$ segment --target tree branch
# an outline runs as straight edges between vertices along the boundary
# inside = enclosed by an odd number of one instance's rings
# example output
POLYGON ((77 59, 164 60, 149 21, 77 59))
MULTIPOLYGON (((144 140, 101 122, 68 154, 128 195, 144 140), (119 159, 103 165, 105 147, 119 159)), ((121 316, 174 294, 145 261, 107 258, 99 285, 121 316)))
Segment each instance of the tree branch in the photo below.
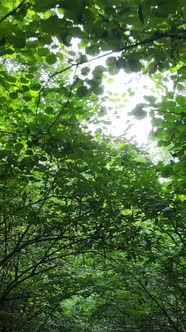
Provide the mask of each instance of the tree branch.
POLYGON ((81 61, 77 63, 73 63, 67 67, 55 72, 55 73, 50 76, 45 84, 40 90, 38 94, 39 99, 40 101, 41 94, 46 87, 49 83, 54 77, 67 71, 76 66, 77 67, 82 64, 89 63, 108 56, 113 54, 114 53, 118 53, 122 52, 127 51, 136 47, 152 43, 163 38, 169 38, 182 39, 186 40, 186 31, 181 30, 174 33, 173 32, 169 32, 161 33, 157 32, 151 37, 127 46, 125 46, 117 50, 111 51, 108 52, 100 55, 93 58, 81 61))
POLYGON ((26 1, 27 0, 22 0, 20 4, 15 8, 11 11, 6 14, 5 16, 0 19, 0 23, 1 23, 5 20, 10 16, 13 16, 21 7, 26 1))

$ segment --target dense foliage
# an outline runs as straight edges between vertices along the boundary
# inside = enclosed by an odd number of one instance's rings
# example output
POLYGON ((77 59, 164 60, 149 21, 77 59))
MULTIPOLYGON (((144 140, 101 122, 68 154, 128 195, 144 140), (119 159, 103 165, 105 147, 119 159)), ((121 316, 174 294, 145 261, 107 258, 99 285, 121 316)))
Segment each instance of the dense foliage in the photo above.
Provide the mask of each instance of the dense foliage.
POLYGON ((162 0, 103 0, 29 0, 1 0, 0 8, 0 185, 0 331, 13 332, 35 331, 39 332, 118 331, 134 332, 141 331, 186 332, 186 289, 184 281, 186 277, 186 224, 186 182, 185 171, 186 161, 185 146, 186 98, 185 94, 186 64, 186 9, 185 0, 166 1, 162 0), (162 91, 161 100, 152 95, 145 96, 145 102, 137 105, 132 113, 138 120, 150 115, 153 127, 152 136, 169 154, 169 158, 161 158, 153 164, 147 153, 127 141, 117 141, 101 134, 98 129, 94 135, 88 131, 88 123, 106 111, 103 106, 105 99, 103 81, 104 74, 115 75, 122 70, 123 74, 140 72, 149 76, 162 91), (105 58, 105 65, 99 64, 98 58, 105 58))

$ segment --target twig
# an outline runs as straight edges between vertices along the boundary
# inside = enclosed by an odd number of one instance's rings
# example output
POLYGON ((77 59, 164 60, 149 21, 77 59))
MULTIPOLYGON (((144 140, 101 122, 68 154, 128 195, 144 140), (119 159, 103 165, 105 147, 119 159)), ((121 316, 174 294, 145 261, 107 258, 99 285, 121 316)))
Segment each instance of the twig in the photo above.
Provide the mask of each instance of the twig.
POLYGON ((76 72, 78 67, 78 63, 76 66, 75 72, 74 70, 73 81, 71 85, 67 100, 66 101, 61 110, 57 115, 53 122, 50 125, 47 130, 48 133, 50 130, 56 123, 59 119, 61 115, 64 111, 66 107, 67 107, 69 103, 71 98, 74 85, 75 82, 74 81, 75 75, 76 77, 76 72))
POLYGON ((22 0, 22 2, 15 8, 11 11, 6 14, 5 16, 0 19, 0 23, 1 23, 5 20, 10 16, 13 16, 21 7, 25 2, 27 0, 22 0))
MULTIPOLYGON (((89 63, 108 56, 113 54, 114 53, 118 53, 123 52, 136 47, 147 44, 152 43, 163 38, 167 38, 184 39, 186 40, 186 31, 184 31, 185 33, 177 31, 178 32, 172 33, 173 32, 161 33, 154 33, 154 35, 150 38, 145 39, 142 41, 137 42, 133 44, 123 47, 117 50, 111 51, 108 52, 100 55, 93 58, 81 61, 77 63, 73 63, 67 67, 55 72, 55 73, 51 75, 45 84, 40 90, 38 95, 39 97, 39 103, 40 101, 41 94, 50 81, 56 76, 65 72, 76 66, 77 67, 80 65, 87 63, 89 63)), ((38 108, 38 103, 37 106, 38 108)))

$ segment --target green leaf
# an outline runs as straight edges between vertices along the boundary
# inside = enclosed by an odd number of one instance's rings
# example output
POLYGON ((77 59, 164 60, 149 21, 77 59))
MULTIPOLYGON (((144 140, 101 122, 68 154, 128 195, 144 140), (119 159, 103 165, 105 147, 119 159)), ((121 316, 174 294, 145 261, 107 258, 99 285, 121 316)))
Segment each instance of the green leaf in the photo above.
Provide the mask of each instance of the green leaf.
POLYGON ((11 94, 10 92, 10 98, 13 99, 17 99, 18 98, 18 94, 16 92, 12 92, 11 94))
POLYGON ((133 52, 133 53, 127 56, 126 57, 126 61, 125 70, 127 73, 134 72, 138 72, 140 71, 142 66, 140 62, 140 57, 139 53, 137 53, 133 52))
POLYGON ((25 47, 26 45, 26 38, 24 33, 19 31, 17 32, 16 33, 11 35, 11 37, 9 37, 10 44, 11 43, 12 43, 14 47, 19 48, 20 48, 20 49, 25 47))
POLYGON ((98 87, 94 87, 92 90, 96 95, 100 95, 104 93, 104 87, 102 86, 96 86, 98 87))
POLYGON ((38 55, 41 56, 45 56, 50 55, 50 50, 49 49, 45 47, 46 48, 39 48, 38 51, 38 55))
POLYGON ((35 11, 42 12, 44 12, 50 9, 51 8, 55 8, 58 3, 56 0, 45 0, 44 2, 39 0, 35 0, 34 5, 33 7, 35 11))
POLYGON ((148 100, 149 104, 154 105, 156 102, 157 98, 153 96, 149 95, 151 96, 145 96, 143 97, 147 102, 148 100))
POLYGON ((57 60, 56 55, 54 54, 49 54, 46 58, 46 62, 50 65, 55 64, 57 60))
POLYGON ((124 69, 125 68, 126 60, 122 57, 120 57, 116 62, 116 67, 120 69, 124 69))
POLYGON ((86 54, 91 55, 95 55, 99 54, 99 47, 96 45, 92 45, 87 47, 86 48, 85 50, 86 54))
POLYGON ((116 64, 114 65, 111 67, 110 66, 108 70, 109 74, 113 75, 117 75, 119 73, 120 69, 120 68, 117 67, 116 64))
POLYGON ((176 101, 179 105, 184 106, 186 105, 186 97, 182 95, 178 95, 177 97, 176 95, 176 101))
POLYGON ((80 0, 76 0, 73 2, 67 0, 63 0, 63 7, 65 10, 64 9, 64 14, 69 18, 77 22, 80 20, 82 13, 83 6, 82 5, 82 1, 80 0))
POLYGON ((12 76, 7 76, 6 79, 9 83, 10 82, 15 83, 16 82, 16 78, 12 76))
POLYGON ((81 69, 81 73, 83 76, 87 76, 89 74, 90 70, 90 68, 89 67, 85 67, 81 69))
POLYGON ((105 71, 105 67, 101 65, 97 66, 96 66, 93 71, 93 77, 96 78, 101 78, 104 71, 105 71))
POLYGON ((144 109, 144 107, 147 105, 143 104, 139 104, 129 113, 133 115, 134 115, 137 120, 142 120, 147 116, 147 112, 144 109))
POLYGON ((117 61, 117 58, 112 56, 113 57, 108 57, 106 60, 106 65, 109 67, 113 66, 117 61))
POLYGON ((118 66, 118 60, 117 58, 112 56, 113 57, 108 57, 106 60, 106 65, 108 66, 108 70, 109 74, 114 75, 118 74, 120 70, 120 66, 118 66))
POLYGON ((14 148, 17 153, 18 153, 23 149, 24 145, 21 143, 17 143, 14 148))
POLYGON ((82 86, 78 88, 77 91, 77 96, 81 98, 86 96, 88 92, 88 88, 84 86, 82 86))
POLYGON ((45 111, 48 113, 53 113, 54 109, 52 106, 47 106, 49 107, 46 107, 45 111))
POLYGON ((30 87, 32 90, 37 91, 41 89, 41 85, 38 83, 36 83, 31 86, 30 87))

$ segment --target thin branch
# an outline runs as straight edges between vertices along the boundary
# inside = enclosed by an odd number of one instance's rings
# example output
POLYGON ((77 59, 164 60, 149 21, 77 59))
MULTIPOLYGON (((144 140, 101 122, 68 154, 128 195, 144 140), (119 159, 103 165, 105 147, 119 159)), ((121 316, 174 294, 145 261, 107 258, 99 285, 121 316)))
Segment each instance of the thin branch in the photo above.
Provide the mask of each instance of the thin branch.
MULTIPOLYGON (((50 245, 45 252, 43 257, 37 262, 19 274, 18 278, 12 281, 4 292, 1 297, 1 301, 5 301, 7 295, 15 288, 21 284, 25 281, 35 277, 35 276, 44 274, 45 273, 58 266, 59 262, 58 261, 63 258, 65 257, 72 256, 76 255, 77 253, 80 254, 85 253, 83 249, 76 251, 76 250, 69 253, 65 253, 56 257, 54 257, 50 258, 51 256, 60 251, 66 248, 71 247, 71 244, 65 245, 55 250, 50 253, 50 251, 53 246, 57 241, 59 239, 54 239, 53 238, 54 242, 50 244, 50 245), (37 268, 41 268, 44 264, 51 263, 51 262, 56 260, 57 258, 57 262, 52 265, 46 267, 37 271, 37 268), (49 261, 47 261, 48 259, 49 258, 49 261)), ((87 240, 91 239, 93 237, 88 237, 84 239, 83 239, 87 245, 87 240)), ((79 240, 74 242, 73 244, 81 243, 82 239, 79 240)))
POLYGON ((63 234, 61 231, 59 234, 53 235, 48 235, 40 234, 34 237, 34 238, 24 242, 18 247, 17 244, 14 248, 11 253, 10 253, 0 261, 0 266, 7 264, 7 262, 11 260, 17 255, 24 249, 27 248, 32 245, 44 242, 53 241, 67 240, 72 242, 67 244, 68 245, 63 245, 63 249, 66 248, 67 248, 73 244, 81 243, 82 241, 86 241, 93 239, 95 234, 93 234, 87 237, 83 238, 79 238, 76 236, 64 236, 64 234, 66 230, 64 230, 63 234))
POLYGON ((125 46, 117 50, 113 50, 95 57, 90 59, 84 60, 77 63, 73 63, 67 67, 55 72, 54 74, 50 75, 50 76, 45 84, 46 85, 43 85, 38 94, 38 96, 37 109, 38 109, 41 97, 41 95, 43 91, 52 79, 58 75, 63 73, 67 71, 76 66, 77 67, 86 63, 89 63, 116 53, 120 53, 137 47, 140 46, 152 43, 163 38, 173 38, 182 40, 186 40, 186 31, 181 31, 181 34, 178 30, 176 33, 170 32, 160 33, 156 33, 151 37, 127 46, 125 46))
MULTIPOLYGON (((129 271, 129 272, 134 278, 142 288, 148 296, 158 307, 163 313, 168 320, 170 325, 176 332, 179 332, 179 330, 172 319, 162 303, 159 302, 159 301, 147 288, 136 276, 133 272, 129 271)), ((118 265, 119 264, 117 263, 122 261, 122 259, 116 259, 108 255, 104 256, 118 265)))
POLYGON ((173 327, 175 331, 179 332, 179 330, 172 319, 169 315, 167 311, 164 307, 162 303, 161 305, 160 303, 156 298, 147 288, 139 279, 134 276, 136 279, 136 280, 146 293, 152 301, 156 303, 156 304, 159 308, 164 314, 167 318, 169 322, 169 324, 173 327))
MULTIPOLYGON (((34 315, 33 313, 30 317, 26 317, 26 322, 28 322, 33 321, 31 320, 39 316, 43 313, 43 308, 39 310, 35 312, 34 311, 34 315)), ((19 332, 24 331, 22 330, 25 325, 25 320, 19 328, 18 328, 17 332, 19 332)))
MULTIPOLYGON (((161 35, 159 36, 155 36, 149 39, 145 39, 144 41, 135 43, 131 45, 126 46, 120 49, 114 51, 110 51, 106 53, 100 55, 93 58, 81 61, 77 63, 73 63, 67 67, 55 72, 54 74, 50 75, 50 76, 44 85, 43 85, 38 93, 38 98, 36 106, 36 122, 37 124, 37 119, 38 109, 40 104, 41 98, 41 96, 44 90, 48 85, 53 78, 73 68, 74 67, 78 68, 78 66, 98 60, 98 59, 106 57, 113 54, 114 53, 119 53, 136 47, 141 45, 153 42, 164 37, 165 36, 161 35)), ((72 84, 70 89, 69 96, 60 114, 63 112, 69 102, 72 92, 73 84, 72 84)), ((57 120, 60 115, 57 116, 57 117, 48 129, 47 132, 48 132, 57 120)))
POLYGON ((15 288, 25 281, 30 279, 31 278, 36 276, 37 275, 41 275, 39 274, 45 273, 49 271, 58 265, 56 262, 56 265, 51 266, 33 273, 31 270, 31 272, 28 276, 27 274, 26 276, 15 283, 12 282, 12 283, 5 291, 2 295, 1 297, 1 301, 5 301, 6 296, 15 288))
POLYGON ((1 23, 5 20, 10 16, 13 16, 15 13, 16 15, 16 13, 26 1, 27 0, 22 0, 22 2, 16 7, 11 11, 6 14, 5 16, 0 19, 0 23, 1 23))
POLYGON ((73 77, 73 81, 71 85, 67 100, 66 101, 61 110, 57 115, 55 119, 50 125, 47 130, 48 133, 50 130, 56 123, 59 119, 60 119, 61 113, 62 115, 65 109, 68 105, 70 101, 72 94, 73 89, 75 82, 74 80, 78 66, 79 65, 76 65, 76 69, 75 69, 73 77))

